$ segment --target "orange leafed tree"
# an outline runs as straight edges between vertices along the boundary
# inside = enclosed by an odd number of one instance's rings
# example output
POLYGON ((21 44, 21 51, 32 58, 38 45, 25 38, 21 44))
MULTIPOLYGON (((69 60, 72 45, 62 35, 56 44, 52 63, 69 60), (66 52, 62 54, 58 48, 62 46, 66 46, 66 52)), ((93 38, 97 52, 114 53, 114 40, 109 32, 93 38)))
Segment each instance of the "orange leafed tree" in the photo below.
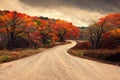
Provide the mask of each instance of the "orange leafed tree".
POLYGON ((63 20, 56 20, 54 26, 53 27, 55 32, 56 30, 56 36, 58 37, 60 42, 64 42, 66 38, 74 37, 78 37, 80 32, 80 30, 75 26, 71 23, 69 23, 63 20))
POLYGON ((53 33, 54 35, 53 30, 53 28, 51 27, 54 22, 53 21, 49 19, 45 20, 38 18, 37 18, 34 20, 37 24, 37 32, 39 37, 39 41, 44 44, 44 45, 49 44, 50 41, 52 41, 52 37, 54 36, 53 33))
POLYGON ((120 14, 118 13, 114 14, 108 14, 107 16, 100 18, 99 22, 98 23, 102 25, 104 24, 104 28, 105 26, 107 28, 107 32, 108 30, 110 34, 108 34, 116 38, 120 35, 119 31, 120 25, 120 14))
POLYGON ((99 19, 98 24, 100 24, 107 27, 120 27, 120 14, 118 13, 114 14, 109 14, 106 16, 99 19))
POLYGON ((16 12, 16 11, 13 11, 9 12, 6 14, 0 17, 0 20, 2 24, 1 26, 3 26, 1 27, 5 29, 5 32, 7 36, 7 48, 11 50, 12 49, 14 48, 14 44, 16 39, 16 37, 22 36, 24 34, 26 26, 25 28, 25 24, 30 21, 30 17, 25 14, 19 13, 16 12))
POLYGON ((27 42, 27 46, 28 44, 30 48, 33 48, 34 46, 35 44, 35 46, 42 43, 42 44, 47 45, 45 44, 50 44, 50 43, 58 41, 63 42, 67 39, 74 38, 78 37, 80 32, 80 30, 75 26, 71 23, 63 20, 59 20, 58 18, 58 20, 52 19, 41 17, 35 17, 37 16, 32 17, 25 14, 14 11, 0 11, 0 35, 3 34, 6 36, 7 40, 7 44, 6 48, 10 49, 10 50, 14 49, 15 45, 16 39, 18 40, 19 39, 23 39, 27 42))
POLYGON ((90 39, 94 49, 100 47, 98 46, 102 43, 103 37, 105 39, 109 37, 114 35, 114 36, 118 33, 118 29, 117 31, 116 29, 120 28, 120 14, 116 14, 118 13, 114 14, 109 14, 106 16, 99 19, 98 22, 96 22, 93 24, 89 26, 89 32, 91 35, 90 34, 90 39))

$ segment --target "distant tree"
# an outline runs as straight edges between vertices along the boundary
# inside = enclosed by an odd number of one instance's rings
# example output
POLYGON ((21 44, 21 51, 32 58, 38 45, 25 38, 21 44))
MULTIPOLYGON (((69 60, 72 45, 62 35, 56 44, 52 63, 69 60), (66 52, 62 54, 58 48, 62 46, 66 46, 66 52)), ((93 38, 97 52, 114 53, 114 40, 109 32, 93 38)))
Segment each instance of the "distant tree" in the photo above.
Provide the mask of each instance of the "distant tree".
POLYGON ((88 31, 88 27, 86 27, 82 26, 84 27, 79 27, 80 31, 80 39, 84 40, 88 40, 89 39, 89 35, 88 37, 89 34, 88 31))

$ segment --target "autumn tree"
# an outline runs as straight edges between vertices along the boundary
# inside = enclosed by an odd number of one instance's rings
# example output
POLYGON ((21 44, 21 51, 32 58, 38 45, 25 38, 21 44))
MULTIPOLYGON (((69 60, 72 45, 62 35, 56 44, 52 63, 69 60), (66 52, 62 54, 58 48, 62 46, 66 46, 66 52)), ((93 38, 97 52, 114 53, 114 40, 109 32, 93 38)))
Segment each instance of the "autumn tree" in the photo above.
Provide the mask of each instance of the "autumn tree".
POLYGON ((35 20, 33 19, 38 17, 31 17, 29 20, 29 22, 28 20, 24 26, 25 26, 24 32, 23 36, 24 34, 23 38, 27 40, 29 47, 30 48, 37 48, 37 43, 36 43, 38 39, 37 24, 38 26, 37 22, 33 21, 35 20))
POLYGON ((15 48, 16 39, 18 42, 18 38, 20 40, 25 39, 23 40, 27 42, 25 43, 28 43, 29 48, 33 48, 40 44, 40 43, 44 44, 44 45, 52 43, 50 42, 55 42, 59 40, 60 42, 64 42, 67 39, 72 39, 78 37, 79 37, 80 30, 75 26, 71 23, 63 20, 58 20, 46 18, 43 17, 29 16, 25 14, 16 12, 17 11, 0 11, 0 38, 2 37, 5 42, 8 42, 5 44, 7 44, 6 48, 11 50, 15 48))
POLYGON ((107 27, 115 27, 119 28, 120 26, 120 14, 118 13, 114 14, 109 14, 106 16, 99 19, 99 23, 102 24, 104 24, 105 22, 107 27), (106 23, 106 22, 107 22, 108 23, 106 23))
POLYGON ((78 37, 79 35, 79 29, 71 23, 69 23, 63 20, 56 20, 54 27, 54 31, 56 31, 56 36, 58 36, 60 42, 64 42, 66 38, 71 37, 78 37))
POLYGON ((92 23, 94 24, 89 25, 88 29, 90 42, 91 42, 92 46, 91 48, 93 49, 97 49, 102 39, 102 34, 106 32, 106 29, 107 31, 105 24, 106 26, 107 21, 108 20, 106 20, 101 23, 102 19, 101 18, 99 22, 92 23))
POLYGON ((120 25, 120 15, 118 14, 110 14, 104 17, 100 18, 98 22, 96 22, 88 27, 88 30, 90 35, 88 36, 90 36, 90 40, 92 44, 92 48, 94 49, 98 48, 99 45, 102 39, 102 35, 107 33, 109 31, 119 27, 120 25))
POLYGON ((51 26, 53 23, 53 21, 49 19, 45 20, 41 19, 36 19, 38 20, 34 20, 36 21, 38 25, 37 29, 39 34, 40 41, 45 45, 50 43, 52 38, 52 35, 51 35, 53 31, 53 28, 51 26))
POLYGON ((117 40, 119 40, 120 43, 120 28, 116 28, 116 29, 111 30, 106 33, 109 33, 109 36, 117 40))
POLYGON ((12 11, 8 13, 7 14, 0 17, 0 20, 2 24, 1 23, 3 29, 4 27, 5 30, 6 35, 7 33, 7 48, 11 50, 14 49, 15 41, 17 37, 17 36, 21 36, 24 32, 25 26, 24 26, 26 23, 28 19, 29 21, 29 16, 26 15, 21 13, 17 13, 16 11, 12 11))
POLYGON ((108 30, 111 30, 109 31, 109 35, 112 35, 110 36, 116 39, 120 40, 120 35, 119 37, 120 33, 119 30, 120 32, 120 14, 116 13, 117 14, 110 14, 102 18, 103 22, 105 19, 108 19, 108 24, 105 26, 110 27, 112 28, 108 30))
POLYGON ((89 37, 92 45, 92 49, 94 49, 98 48, 98 44, 99 45, 102 38, 102 34, 104 33, 104 27, 102 27, 96 23, 93 24, 88 27, 89 37))

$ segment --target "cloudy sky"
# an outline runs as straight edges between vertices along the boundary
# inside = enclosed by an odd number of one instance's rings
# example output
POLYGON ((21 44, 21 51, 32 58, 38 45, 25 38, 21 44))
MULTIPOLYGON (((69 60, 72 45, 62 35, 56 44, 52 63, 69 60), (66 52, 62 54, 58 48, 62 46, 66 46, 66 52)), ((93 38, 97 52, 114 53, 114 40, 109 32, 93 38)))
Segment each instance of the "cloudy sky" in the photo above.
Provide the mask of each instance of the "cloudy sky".
POLYGON ((115 12, 119 13, 120 11, 120 0, 0 0, 0 9, 3 10, 14 10, 24 13, 26 13, 33 16, 41 16, 53 18, 66 20, 73 23, 74 25, 79 26, 84 26, 88 25, 92 22, 98 19, 98 18, 110 13, 117 13, 115 12))

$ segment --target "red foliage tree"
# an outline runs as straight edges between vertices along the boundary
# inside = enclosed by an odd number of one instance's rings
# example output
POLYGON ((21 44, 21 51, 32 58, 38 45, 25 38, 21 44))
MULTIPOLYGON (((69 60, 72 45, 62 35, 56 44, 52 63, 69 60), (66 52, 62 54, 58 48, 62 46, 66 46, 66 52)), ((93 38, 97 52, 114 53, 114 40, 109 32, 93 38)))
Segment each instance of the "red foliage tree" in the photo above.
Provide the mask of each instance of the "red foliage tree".
POLYGON ((77 37, 79 36, 79 32, 80 30, 75 26, 73 24, 63 20, 57 20, 46 18, 36 17, 32 17, 22 13, 19 13, 15 11, 0 11, 0 34, 5 34, 7 39, 7 48, 11 50, 14 49, 15 45, 14 47, 16 39, 20 38, 24 38, 29 44, 30 47, 31 45, 31 48, 37 44, 41 43, 40 42, 45 45, 58 40, 62 42, 66 41, 65 40, 65 39, 70 38, 77 37))
MULTIPOLYGON (((118 30, 115 30, 120 27, 120 14, 108 14, 107 16, 100 18, 98 22, 97 22, 91 26, 90 24, 89 29, 89 31, 91 35, 90 38, 92 45, 93 43, 93 47, 94 49, 99 48, 97 47, 101 44, 99 43, 103 44, 103 40, 107 39, 106 40, 108 39, 106 38, 110 38, 112 36, 111 33, 114 34, 112 33, 113 31, 111 32, 109 31, 114 30, 114 32, 115 34, 115 32, 118 33, 119 33, 118 30)), ((114 36, 115 38, 115 35, 114 36)))
POLYGON ((78 37, 80 32, 78 28, 71 23, 69 23, 63 20, 56 20, 54 26, 53 27, 55 32, 56 30, 56 35, 59 39, 60 42, 64 42, 66 38, 74 37, 78 37))
POLYGON ((2 24, 1 26, 3 27, 0 29, 4 28, 5 30, 6 35, 7 33, 7 45, 8 47, 7 48, 11 50, 12 49, 14 49, 14 45, 15 41, 18 36, 22 36, 25 32, 25 27, 26 29, 25 24, 30 21, 30 17, 25 14, 19 13, 16 12, 16 11, 12 11, 8 13, 4 15, 3 14, 0 18, 0 20, 2 24))

